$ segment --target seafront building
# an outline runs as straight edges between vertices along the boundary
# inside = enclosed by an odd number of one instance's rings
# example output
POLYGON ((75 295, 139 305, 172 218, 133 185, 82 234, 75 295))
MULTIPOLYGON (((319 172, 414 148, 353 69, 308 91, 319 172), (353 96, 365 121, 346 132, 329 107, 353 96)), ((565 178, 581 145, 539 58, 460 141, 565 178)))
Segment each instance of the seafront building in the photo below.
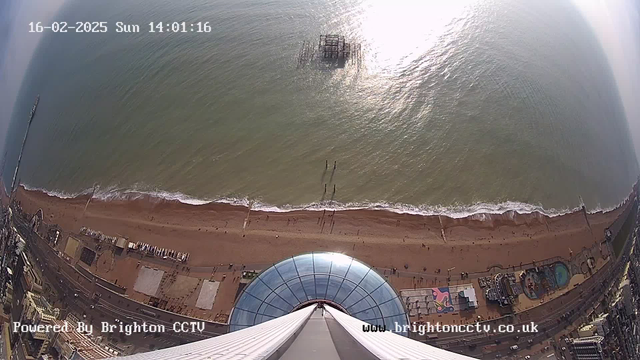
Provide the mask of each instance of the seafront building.
MULTIPOLYGON (((60 360, 85 360, 102 359, 112 357, 119 354, 109 347, 100 345, 86 334, 78 331, 74 324, 77 324, 77 319, 72 320, 67 317, 67 325, 70 331, 49 334, 51 347, 56 350, 60 360)), ((59 325, 63 325, 64 321, 56 320, 54 324, 59 325)))
POLYGON ((640 341, 640 335, 638 332, 640 329, 637 319, 637 308, 630 292, 623 291, 630 288, 629 279, 625 279, 622 284, 616 297, 612 302, 607 318, 611 328, 610 334, 615 345, 612 352, 617 358, 635 360, 639 359, 640 341))
MULTIPOLYGON (((20 320, 20 324, 27 325, 53 325, 55 321, 60 315, 59 309, 53 307, 40 295, 30 292, 26 292, 23 302, 23 312, 20 320)), ((26 345, 27 353, 33 357, 37 358, 43 355, 48 351, 51 340, 49 332, 30 331, 25 333, 21 333, 22 339, 26 345)))
POLYGON ((640 360, 640 285, 639 281, 640 267, 640 253, 637 248, 638 228, 635 228, 631 234, 630 249, 627 261, 623 266, 622 275, 614 287, 607 291, 605 298, 607 300, 605 310, 591 321, 578 329, 577 334, 579 338, 571 339, 572 349, 576 359, 600 359, 605 358, 617 360, 640 360))
MULTIPOLYGON (((57 354, 57 359, 64 360, 83 360, 104 359, 118 355, 118 352, 108 346, 99 344, 96 339, 77 330, 76 324, 80 321, 74 316, 69 314, 65 320, 60 320, 60 310, 52 307, 41 295, 31 292, 27 292, 24 297, 22 314, 19 323, 26 325, 44 325, 57 326, 68 331, 55 332, 51 331, 47 332, 33 331, 19 333, 25 350, 23 356, 35 359, 47 358, 52 351, 57 354)), ((14 358, 22 358, 20 355, 14 358)))
POLYGON ((629 257, 629 261, 625 266, 623 276, 615 293, 611 298, 607 318, 610 329, 609 334, 611 339, 610 343, 614 346, 612 349, 612 354, 617 359, 623 359, 640 360, 640 319, 639 315, 640 309, 640 284, 637 275, 640 270, 640 255, 637 246, 638 228, 633 233, 633 243, 629 257))
POLYGON ((603 347, 604 337, 600 336, 590 336, 585 338, 573 339, 571 342, 571 348, 573 356, 576 360, 602 360, 605 358, 603 354, 603 347))
POLYGON ((43 283, 41 278, 34 267, 24 251, 19 255, 18 260, 22 269, 22 275, 20 279, 21 281, 22 288, 34 293, 41 294, 43 289, 42 287, 43 283))

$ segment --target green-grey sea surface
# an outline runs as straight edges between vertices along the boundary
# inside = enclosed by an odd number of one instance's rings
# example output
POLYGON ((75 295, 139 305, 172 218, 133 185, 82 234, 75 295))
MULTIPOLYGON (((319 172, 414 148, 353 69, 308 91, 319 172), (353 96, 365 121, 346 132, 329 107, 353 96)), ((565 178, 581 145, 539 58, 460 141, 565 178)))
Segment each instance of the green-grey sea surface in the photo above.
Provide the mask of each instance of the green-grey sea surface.
POLYGON ((333 200, 333 207, 366 205, 429 212, 544 208, 549 211, 574 208, 583 199, 589 210, 617 206, 627 196, 639 171, 622 105, 609 64, 591 28, 569 0, 515 1, 472 1, 184 0, 97 1, 69 0, 55 19, 73 25, 78 21, 107 21, 107 33, 46 33, 32 60, 17 101, 8 138, 4 182, 9 184, 35 94, 42 96, 30 133, 18 178, 22 184, 69 196, 97 186, 101 197, 130 189, 185 200, 252 200, 264 206, 304 206, 333 200), (320 34, 343 34, 347 40, 362 47, 362 63, 349 62, 342 68, 314 64, 298 69, 298 55, 304 39, 316 44, 320 34), (187 33, 149 32, 149 22, 185 22, 187 33), (116 33, 117 22, 140 25, 141 33, 116 33), (209 23, 210 33, 191 32, 191 24, 209 23))

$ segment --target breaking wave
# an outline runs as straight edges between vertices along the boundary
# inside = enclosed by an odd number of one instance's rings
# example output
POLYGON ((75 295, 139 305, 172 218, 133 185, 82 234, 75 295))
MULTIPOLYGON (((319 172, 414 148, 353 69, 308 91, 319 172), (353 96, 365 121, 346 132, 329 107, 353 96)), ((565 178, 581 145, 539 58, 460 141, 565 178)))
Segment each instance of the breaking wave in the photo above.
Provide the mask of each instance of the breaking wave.
MULTIPOLYGON (((443 206, 439 205, 415 205, 385 202, 362 202, 358 203, 316 202, 300 205, 285 205, 277 206, 246 198, 237 198, 223 197, 211 199, 201 199, 178 192, 171 192, 159 190, 123 189, 115 187, 103 188, 89 188, 77 193, 71 193, 34 187, 24 184, 20 185, 28 191, 39 191, 58 198, 69 199, 93 194, 93 198, 102 201, 133 200, 152 197, 159 200, 174 201, 191 205, 203 205, 213 203, 221 203, 249 207, 254 210, 273 212, 287 212, 300 210, 315 211, 328 210, 332 211, 357 210, 377 210, 388 211, 400 214, 408 214, 428 216, 433 215, 442 215, 454 218, 462 218, 479 214, 502 214, 508 212, 516 212, 520 214, 540 213, 552 217, 579 211, 581 207, 558 209, 546 209, 539 205, 511 201, 499 203, 479 203, 468 205, 443 206)), ((625 203, 626 199, 617 205, 609 208, 598 207, 588 210, 589 214, 612 211, 625 203)))

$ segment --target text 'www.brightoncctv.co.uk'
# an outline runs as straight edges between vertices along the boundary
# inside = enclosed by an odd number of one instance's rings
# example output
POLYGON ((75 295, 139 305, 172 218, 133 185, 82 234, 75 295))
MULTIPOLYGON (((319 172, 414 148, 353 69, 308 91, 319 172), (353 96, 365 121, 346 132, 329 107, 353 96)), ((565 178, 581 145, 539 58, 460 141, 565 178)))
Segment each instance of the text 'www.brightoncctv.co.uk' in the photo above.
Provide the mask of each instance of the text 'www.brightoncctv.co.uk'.
POLYGON ((516 325, 510 324, 501 324, 497 325, 476 323, 474 324, 442 324, 438 322, 434 324, 428 322, 424 323, 415 323, 408 325, 395 324, 392 329, 387 329, 386 325, 380 326, 367 324, 363 326, 363 332, 383 332, 389 330, 396 333, 413 332, 421 335, 443 333, 498 333, 533 334, 538 332, 538 325, 532 322, 527 324, 516 325))

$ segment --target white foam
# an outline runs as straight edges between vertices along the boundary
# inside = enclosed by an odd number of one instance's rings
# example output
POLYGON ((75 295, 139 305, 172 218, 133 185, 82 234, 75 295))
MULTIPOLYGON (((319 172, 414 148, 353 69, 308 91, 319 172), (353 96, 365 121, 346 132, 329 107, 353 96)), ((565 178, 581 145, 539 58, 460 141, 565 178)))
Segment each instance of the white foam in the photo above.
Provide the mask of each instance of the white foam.
POLYGON ((69 193, 59 190, 48 190, 40 188, 30 186, 26 184, 20 184, 20 186, 27 190, 32 191, 39 191, 47 194, 51 196, 57 197, 63 199, 68 199, 75 198, 80 196, 87 195, 91 193, 92 189, 85 190, 81 192, 77 193, 69 193))
MULTIPOLYGON (((157 198, 159 200, 169 200, 191 205, 203 205, 213 203, 221 203, 249 207, 255 210, 271 212, 287 212, 303 210, 312 211, 318 211, 373 210, 388 211, 400 214, 427 215, 442 215, 454 218, 461 218, 473 216, 479 220, 485 218, 486 214, 507 214, 513 217, 516 213, 523 214, 540 213, 552 217, 579 211, 581 207, 557 209, 546 209, 539 205, 511 201, 499 203, 478 203, 470 205, 456 205, 452 206, 432 205, 417 205, 383 202, 344 203, 332 202, 316 202, 300 205, 287 205, 277 206, 246 198, 231 198, 225 197, 213 199, 201 199, 178 192, 170 192, 162 190, 144 190, 144 186, 138 184, 132 189, 122 189, 115 187, 103 188, 96 188, 93 198, 104 201, 125 200, 133 200, 145 197, 157 198)), ((21 184, 25 189, 33 191, 40 191, 49 195, 64 199, 73 198, 90 194, 95 190, 89 188, 77 193, 70 193, 58 190, 50 190, 21 184)), ((607 208, 598 207, 588 210, 589 214, 612 211, 625 203, 626 199, 617 205, 607 208)))

